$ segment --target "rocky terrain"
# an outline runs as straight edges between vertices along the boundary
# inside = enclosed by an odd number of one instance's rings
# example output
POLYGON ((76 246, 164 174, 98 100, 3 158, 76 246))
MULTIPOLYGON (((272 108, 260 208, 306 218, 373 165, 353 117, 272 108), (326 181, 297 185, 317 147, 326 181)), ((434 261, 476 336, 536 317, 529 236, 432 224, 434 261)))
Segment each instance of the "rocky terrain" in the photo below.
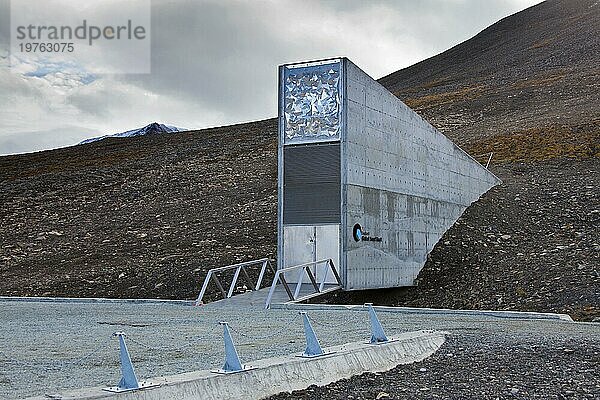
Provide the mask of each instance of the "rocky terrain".
POLYGON ((269 399, 273 400, 296 399, 469 399, 597 399, 600 394, 600 380, 597 374, 597 366, 600 361, 600 347, 597 341, 584 338, 518 339, 491 337, 478 334, 452 336, 439 351, 424 361, 410 365, 401 365, 385 373, 368 373, 339 381, 323 387, 312 386, 305 390, 279 394, 269 399))
POLYGON ((193 298, 197 293, 208 268, 268 256, 275 257, 276 229, 276 120, 266 121, 219 128, 198 132, 106 139, 85 145, 19 156, 0 157, 0 273, 2 280, 0 292, 4 295, 87 297, 94 296, 128 298, 146 297, 169 298, 193 298))
POLYGON ((569 149, 569 144, 585 146, 591 134, 595 140, 594 154, 598 153, 598 139, 600 98, 597 94, 600 87, 600 37, 599 33, 600 3, 596 0, 550 0, 503 19, 472 38, 436 56, 382 78, 380 82, 459 144, 473 148, 482 145, 497 148, 498 144, 516 134, 526 137, 526 141, 539 140, 538 151, 554 145, 554 152, 569 149), (562 134, 578 130, 577 140, 557 140, 562 134))
MULTIPOLYGON (((369 298, 377 303, 452 308, 481 308, 567 312, 577 319, 592 320, 600 316, 599 223, 598 179, 600 166, 600 103, 598 74, 600 62, 600 6, 597 1, 548 1, 498 22, 470 40, 442 54, 381 79, 382 83, 471 153, 485 162, 487 152, 494 152, 490 169, 505 181, 470 208, 433 251, 416 288, 340 294, 328 301, 361 302, 369 298)), ((124 138, 109 138, 89 144, 31 154, 0 157, 0 295, 18 296, 195 298, 208 268, 276 254, 276 119, 269 120, 192 132, 124 138)))
POLYGON ((503 184, 491 190, 466 212, 435 248, 419 277, 420 287, 336 294, 326 300, 335 302, 360 303, 368 300, 385 304, 453 308, 489 308, 565 312, 577 319, 590 320, 600 317, 600 199, 598 193, 600 170, 600 79, 600 2, 577 1, 548 1, 501 20, 471 39, 439 55, 382 78, 382 83, 433 123, 438 128, 482 162, 493 151, 491 170, 503 180, 503 184))

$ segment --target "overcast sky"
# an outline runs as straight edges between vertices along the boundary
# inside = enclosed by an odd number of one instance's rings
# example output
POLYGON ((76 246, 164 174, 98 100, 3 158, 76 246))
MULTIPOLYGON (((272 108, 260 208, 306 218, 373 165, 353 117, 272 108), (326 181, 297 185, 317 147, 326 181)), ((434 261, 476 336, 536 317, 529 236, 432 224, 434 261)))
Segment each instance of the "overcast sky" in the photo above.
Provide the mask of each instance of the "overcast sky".
MULTIPOLYGON (((86 138, 138 128, 154 121, 194 129, 268 118, 276 115, 277 65, 288 62, 342 56, 346 56, 372 76, 378 78, 439 53, 469 38, 500 19, 540 2, 535 0, 355 0, 321 1, 304 0, 240 1, 153 0, 151 11, 151 74, 95 74, 87 72, 85 64, 76 69, 64 67, 37 68, 38 73, 10 67, 10 23, 9 0, 0 0, 0 154, 20 153, 72 145, 86 138)), ((85 16, 94 16, 96 2, 86 2, 85 16)), ((106 53, 102 58, 109 59, 115 55, 106 53)))

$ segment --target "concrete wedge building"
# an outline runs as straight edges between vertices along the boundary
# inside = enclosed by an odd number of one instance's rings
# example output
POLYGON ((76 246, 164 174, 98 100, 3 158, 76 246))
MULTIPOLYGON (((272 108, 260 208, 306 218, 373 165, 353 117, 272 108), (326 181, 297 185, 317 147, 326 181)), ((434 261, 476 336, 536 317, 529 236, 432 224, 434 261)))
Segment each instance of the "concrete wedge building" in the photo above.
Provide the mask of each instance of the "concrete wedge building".
MULTIPOLYGON (((499 179, 433 127, 381 85, 346 58, 333 59, 284 65, 279 67, 278 231, 278 269, 330 258, 339 274, 344 291, 413 285, 430 252, 446 230, 451 227, 467 207, 492 187, 500 183, 499 179)), ((325 272, 316 266, 314 272, 317 277, 325 272)))

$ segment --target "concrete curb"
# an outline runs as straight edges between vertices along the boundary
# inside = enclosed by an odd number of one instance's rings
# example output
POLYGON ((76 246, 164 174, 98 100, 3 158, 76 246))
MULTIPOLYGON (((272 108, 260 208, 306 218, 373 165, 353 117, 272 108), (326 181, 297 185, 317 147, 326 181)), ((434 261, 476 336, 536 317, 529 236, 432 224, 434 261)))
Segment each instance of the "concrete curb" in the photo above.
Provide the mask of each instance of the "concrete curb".
MULTIPOLYGON (((301 358, 293 355, 266 359, 246 364, 253 369, 244 372, 225 375, 199 371, 153 379, 149 381, 162 384, 155 388, 118 394, 118 398, 124 400, 132 399, 155 400, 171 398, 181 400, 201 399, 206 400, 261 399, 281 392, 305 389, 313 384, 321 386, 346 378, 366 372, 384 372, 400 364, 408 364, 420 361, 428 357, 441 347, 445 340, 445 332, 420 331, 406 333, 393 337, 391 343, 372 345, 361 341, 323 349, 331 354, 316 358, 301 358)), ((52 398, 59 399, 94 399, 113 398, 116 394, 104 391, 100 388, 88 388, 60 394, 29 398, 37 400, 52 398)))
POLYGON ((120 304, 167 304, 178 305, 193 306, 194 302, 191 300, 176 300, 154 299, 124 299, 102 298, 78 298, 56 297, 22 297, 0 296, 0 302, 36 302, 49 303, 53 302, 60 303, 85 303, 120 304))
MULTIPOLYGON (((566 314, 493 310, 463 310, 383 306, 374 306, 379 312, 388 312, 412 314, 424 314, 482 316, 509 319, 530 319, 559 320, 567 322, 574 322, 570 316, 566 314)), ((42 297, 22 297, 0 296, 0 302, 38 302, 45 303, 49 302, 66 303, 85 303, 89 304, 93 303, 110 304, 168 304, 175 305, 194 306, 194 300, 139 299, 88 298, 42 297)), ((365 311, 362 305, 307 304, 293 303, 273 303, 270 308, 275 309, 298 310, 314 310, 323 311, 336 310, 365 311)))
MULTIPOLYGON (((530 312, 510 311, 482 310, 462 310, 444 309, 422 308, 402 307, 380 306, 374 306, 378 312, 386 312, 412 314, 434 314, 452 316, 462 315, 473 316, 481 316, 508 319, 527 319, 558 320, 566 322, 574 322, 570 316, 566 314, 530 312)), ((352 311, 359 311, 364 312, 365 308, 361 305, 344 305, 312 304, 285 303, 281 304, 271 304, 272 309, 329 311, 333 310, 352 311)))

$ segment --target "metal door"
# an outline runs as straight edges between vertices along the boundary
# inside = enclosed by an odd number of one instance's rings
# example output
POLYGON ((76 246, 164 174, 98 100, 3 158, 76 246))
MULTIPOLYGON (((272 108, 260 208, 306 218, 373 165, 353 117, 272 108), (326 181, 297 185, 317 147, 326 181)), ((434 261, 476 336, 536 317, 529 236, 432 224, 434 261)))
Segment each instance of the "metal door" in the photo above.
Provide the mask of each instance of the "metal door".
POLYGON ((283 253, 284 254, 283 267, 288 267, 315 261, 315 226, 305 226, 295 225, 293 226, 284 226, 283 253))
MULTIPOLYGON (((339 239, 340 225, 336 224, 328 225, 315 226, 315 261, 325 259, 332 259, 335 267, 339 274, 339 260, 340 256, 339 251, 339 239)), ((327 273, 327 283, 334 283, 336 282, 335 278, 330 270, 326 272, 327 266, 320 264, 314 272, 319 282, 323 278, 323 274, 327 273)))
MULTIPOLYGON (((331 258, 339 272, 339 224, 332 224, 330 225, 302 225, 284 226, 284 244, 283 248, 284 260, 283 266, 287 267, 331 258)), ((313 272, 319 282, 324 277, 326 267, 324 264, 313 268, 313 272)), ((335 279, 331 271, 327 271, 327 283, 334 283, 335 279)), ((296 282, 296 277, 293 276, 285 277, 292 282, 296 282)))

